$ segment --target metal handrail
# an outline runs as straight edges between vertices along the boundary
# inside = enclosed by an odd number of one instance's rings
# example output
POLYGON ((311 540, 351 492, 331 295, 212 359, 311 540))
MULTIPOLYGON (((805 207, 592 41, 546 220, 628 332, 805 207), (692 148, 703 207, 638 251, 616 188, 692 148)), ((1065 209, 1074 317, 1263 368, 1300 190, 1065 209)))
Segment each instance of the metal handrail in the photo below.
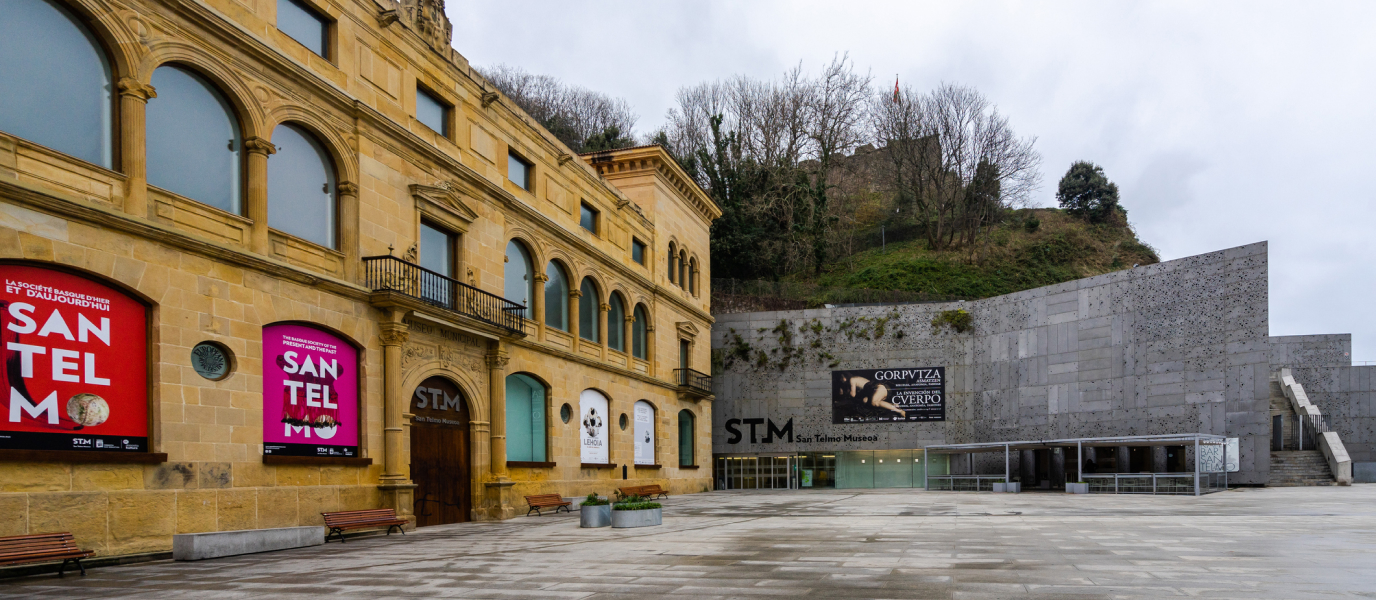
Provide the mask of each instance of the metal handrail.
POLYGON ((679 368, 674 370, 675 380, 679 386, 689 388, 706 394, 710 394, 712 389, 712 376, 700 372, 692 369, 679 368))
POLYGON ((374 291, 393 291, 443 309, 499 327, 520 335, 525 335, 525 306, 465 284, 446 276, 393 256, 363 257, 365 285, 374 291))

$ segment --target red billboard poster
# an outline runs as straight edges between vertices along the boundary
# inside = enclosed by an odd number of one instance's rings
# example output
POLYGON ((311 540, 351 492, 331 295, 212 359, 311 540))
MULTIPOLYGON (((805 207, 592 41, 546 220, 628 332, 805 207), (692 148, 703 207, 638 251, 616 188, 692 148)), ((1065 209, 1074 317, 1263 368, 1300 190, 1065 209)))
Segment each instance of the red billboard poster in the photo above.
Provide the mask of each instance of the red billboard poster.
POLYGON ((359 457, 358 352, 348 341, 320 329, 296 323, 283 323, 263 327, 263 438, 265 455, 337 457, 359 457))
POLYGON ((0 264, 0 354, 3 358, 0 392, 0 449, 71 450, 102 452, 148 452, 148 307, 140 301, 112 287, 63 271, 19 264, 0 264))

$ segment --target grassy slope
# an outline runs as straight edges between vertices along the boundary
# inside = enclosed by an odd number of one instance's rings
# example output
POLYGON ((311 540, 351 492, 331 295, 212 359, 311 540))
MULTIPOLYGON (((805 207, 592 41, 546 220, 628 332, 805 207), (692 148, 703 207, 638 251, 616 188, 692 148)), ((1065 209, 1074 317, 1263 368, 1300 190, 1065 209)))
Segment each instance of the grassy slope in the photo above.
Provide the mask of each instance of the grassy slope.
POLYGON ((937 252, 929 251, 922 240, 890 245, 884 250, 872 249, 829 265, 820 277, 805 276, 822 286, 912 291, 977 298, 996 296, 1132 267, 1136 264, 1151 264, 1159 261, 1154 251, 1139 241, 1129 227, 1094 226, 1068 216, 1055 209, 1030 209, 1020 211, 993 232, 988 243, 981 248, 979 260, 972 260, 969 248, 937 252), (1040 222, 1039 228, 1031 233, 1023 224, 1033 213, 1040 222))

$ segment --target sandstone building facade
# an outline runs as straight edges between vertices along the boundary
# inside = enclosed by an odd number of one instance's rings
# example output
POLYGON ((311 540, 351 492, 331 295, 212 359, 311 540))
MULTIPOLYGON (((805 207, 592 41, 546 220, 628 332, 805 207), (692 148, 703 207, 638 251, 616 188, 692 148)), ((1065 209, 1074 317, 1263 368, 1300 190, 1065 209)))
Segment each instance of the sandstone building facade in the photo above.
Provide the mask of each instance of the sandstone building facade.
POLYGON ((174 533, 320 524, 322 511, 390 506, 422 525, 521 515, 525 493, 609 494, 620 485, 658 483, 679 494, 710 488, 711 404, 709 369, 709 224, 721 213, 661 148, 651 146, 577 156, 495 90, 450 47, 451 27, 439 0, 19 0, 0 29, 0 173, 0 267, 6 282, 0 308, 6 383, 0 420, 0 536, 72 530, 79 544, 107 555, 167 551, 174 533))

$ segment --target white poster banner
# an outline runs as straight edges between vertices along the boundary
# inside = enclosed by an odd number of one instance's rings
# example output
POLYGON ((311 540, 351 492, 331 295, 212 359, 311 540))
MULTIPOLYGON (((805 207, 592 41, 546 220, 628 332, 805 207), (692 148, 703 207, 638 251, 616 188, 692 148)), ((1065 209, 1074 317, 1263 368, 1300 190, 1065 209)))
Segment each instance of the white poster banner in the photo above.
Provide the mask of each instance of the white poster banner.
POLYGON ((655 408, 647 402, 642 400, 636 402, 634 406, 635 424, 634 432, 635 438, 635 453, 634 460, 636 465, 650 465, 655 464, 654 428, 655 408))
POLYGON ((608 399, 596 390, 589 389, 583 391, 580 396, 580 448, 581 462, 591 464, 605 464, 609 462, 609 446, 607 425, 608 399))

